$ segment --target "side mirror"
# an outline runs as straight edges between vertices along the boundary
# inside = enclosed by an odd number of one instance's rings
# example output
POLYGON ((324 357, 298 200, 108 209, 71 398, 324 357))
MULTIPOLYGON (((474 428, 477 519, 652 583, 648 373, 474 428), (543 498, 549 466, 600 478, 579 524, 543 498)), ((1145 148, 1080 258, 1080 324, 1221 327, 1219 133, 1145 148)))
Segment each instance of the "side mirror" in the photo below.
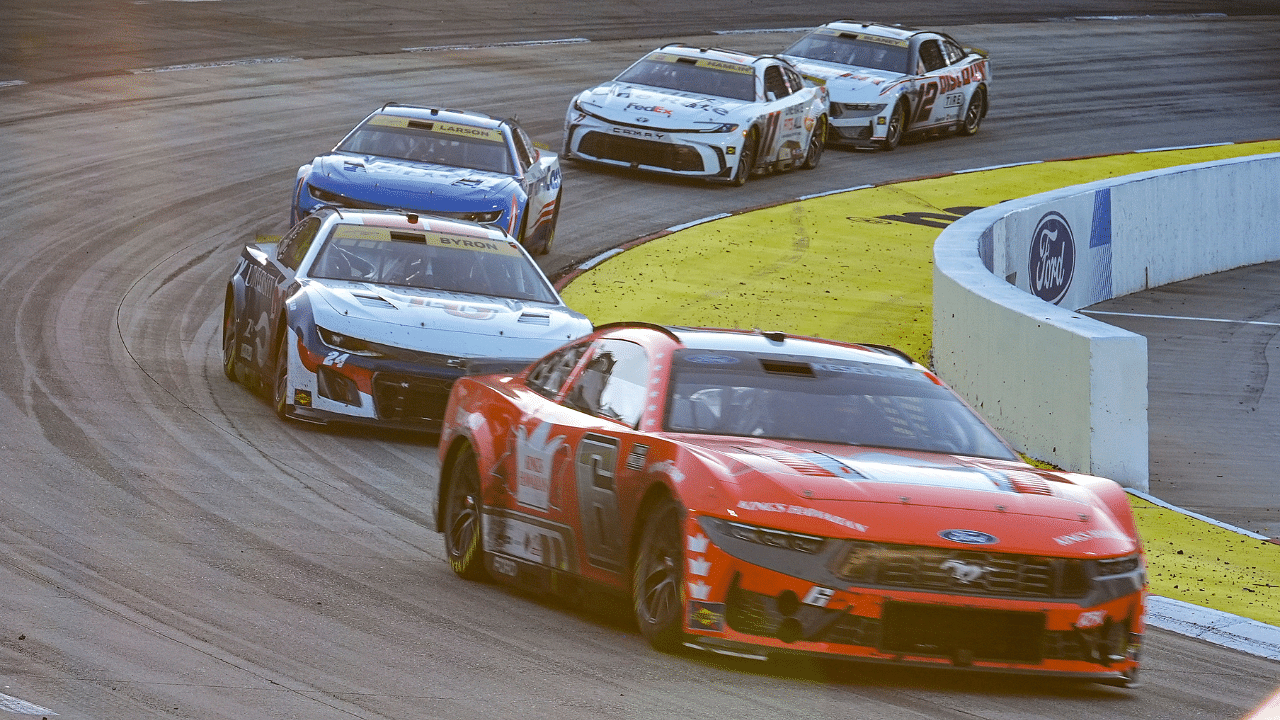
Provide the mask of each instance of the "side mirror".
POLYGON ((777 98, 776 94, 772 91, 766 91, 766 102, 776 102, 777 98))

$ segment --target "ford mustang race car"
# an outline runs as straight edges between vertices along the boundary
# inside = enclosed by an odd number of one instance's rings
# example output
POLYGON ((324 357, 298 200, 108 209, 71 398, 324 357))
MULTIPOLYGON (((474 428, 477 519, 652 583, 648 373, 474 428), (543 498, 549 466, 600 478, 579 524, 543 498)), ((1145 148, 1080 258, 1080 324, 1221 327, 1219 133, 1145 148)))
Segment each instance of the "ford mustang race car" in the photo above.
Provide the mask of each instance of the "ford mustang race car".
POLYGON ((607 325, 510 375, 466 376, 453 387, 438 448, 441 465, 435 512, 449 561, 457 574, 594 598, 600 588, 629 595, 639 629, 658 650, 691 648, 749 658, 791 653, 942 667, 1053 674, 1127 685, 1136 679, 1144 619, 1145 561, 1127 497, 1117 483, 1097 477, 1038 469, 1026 463, 933 373, 892 348, 794 337, 780 333, 678 328, 631 323, 607 325))
POLYGON ((578 94, 568 106, 563 156, 623 167, 744 184, 753 173, 816 167, 823 151, 827 119, 827 90, 806 82, 787 61, 771 56, 758 57, 728 50, 693 48, 678 44, 665 46, 646 55, 611 81, 578 94))
POLYGON ((348 421, 411 429, 438 430, 452 381, 477 365, 515 371, 552 349, 591 331, 587 317, 567 308, 529 254, 501 230, 476 223, 404 213, 323 208, 299 221, 280 241, 246 245, 226 287, 222 342, 224 370, 228 378, 268 392, 278 416, 316 422, 348 421))
POLYGON ((548 253, 554 240, 561 194, 561 169, 556 154, 538 149, 514 119, 498 120, 484 114, 388 103, 367 117, 330 152, 299 168, 295 184, 292 217, 294 223, 322 204, 355 209, 395 209, 480 222, 500 227, 536 255, 548 253))
POLYGON ((986 52, 962 46, 946 34, 876 24, 838 21, 818 27, 783 52, 810 81, 823 83, 830 93, 830 130, 827 140, 832 144, 893 150, 908 132, 954 130, 963 135, 975 134, 987 112, 991 72, 986 52))

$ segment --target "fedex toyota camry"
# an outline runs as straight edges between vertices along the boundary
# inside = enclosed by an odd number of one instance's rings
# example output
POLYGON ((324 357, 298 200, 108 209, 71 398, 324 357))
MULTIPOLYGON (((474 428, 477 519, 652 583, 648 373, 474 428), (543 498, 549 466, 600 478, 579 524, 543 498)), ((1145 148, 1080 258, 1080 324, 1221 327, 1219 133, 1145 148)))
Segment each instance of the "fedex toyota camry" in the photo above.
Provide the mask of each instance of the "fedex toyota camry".
POLYGON ((806 82, 787 60, 771 56, 760 57, 728 50, 694 48, 675 43, 650 52, 611 81, 578 94, 569 105, 565 125, 564 157, 605 164, 742 185, 755 173, 817 167, 823 151, 827 120, 827 94, 824 88, 806 82))
POLYGON ((985 51, 965 47, 946 34, 877 24, 839 21, 817 27, 782 53, 811 81, 824 84, 830 95, 829 143, 849 146, 893 150, 908 133, 955 131, 962 135, 975 135, 987 112, 991 68, 985 51))
POLYGON ((1143 627, 1146 575, 1141 545, 1125 492, 1111 480, 1029 466, 937 376, 894 349, 761 332, 679 328, 630 323, 606 326, 547 355, 520 373, 464 377, 453 387, 438 448, 441 465, 436 516, 455 573, 588 597, 595 588, 630 596, 636 622, 650 643, 660 650, 695 649, 750 658, 792 653, 940 667, 1063 675, 1129 685, 1136 679, 1143 627))
POLYGON ((561 171, 557 155, 537 148, 515 119, 500 120, 480 113, 388 103, 364 119, 333 150, 300 167, 295 180, 292 219, 294 223, 323 204, 352 209, 395 209, 475 221, 498 226, 535 254, 548 253, 554 240, 561 195, 561 171))
POLYGON ((324 208, 304 218, 278 241, 246 245, 226 287, 222 344, 226 377, 266 391, 280 417, 316 422, 342 421, 430 431, 439 428, 451 383, 477 364, 514 371, 548 351, 591 331, 588 318, 568 308, 526 251, 501 230, 470 222, 405 213, 324 208))

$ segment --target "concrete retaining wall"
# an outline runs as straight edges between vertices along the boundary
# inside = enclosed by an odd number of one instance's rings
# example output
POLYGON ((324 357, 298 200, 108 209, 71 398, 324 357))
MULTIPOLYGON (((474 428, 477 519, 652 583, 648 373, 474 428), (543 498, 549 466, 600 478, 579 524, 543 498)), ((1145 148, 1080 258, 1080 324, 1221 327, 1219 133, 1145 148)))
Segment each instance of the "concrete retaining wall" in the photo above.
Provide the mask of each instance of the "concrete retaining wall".
POLYGON ((947 227, 935 244, 933 365, 936 371, 1024 453, 1068 469, 1112 478, 1129 488, 1148 489, 1147 356, 1145 338, 1073 312, 1110 298, 1193 277, 1280 258, 1280 153, 1158 170, 1066 188, 978 210, 947 227))

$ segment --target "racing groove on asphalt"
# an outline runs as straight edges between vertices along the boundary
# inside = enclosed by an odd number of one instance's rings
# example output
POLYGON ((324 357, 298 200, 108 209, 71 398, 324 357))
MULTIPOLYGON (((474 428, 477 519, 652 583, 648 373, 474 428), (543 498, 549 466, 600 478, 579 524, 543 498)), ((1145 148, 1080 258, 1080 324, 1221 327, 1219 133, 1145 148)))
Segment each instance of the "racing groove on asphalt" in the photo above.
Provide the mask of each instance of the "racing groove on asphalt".
MULTIPOLYGON (((280 424, 265 403, 222 378, 217 337, 223 283, 243 241, 284 228, 292 171, 386 99, 518 113, 535 138, 556 147, 566 98, 620 68, 657 41, 621 41, 567 46, 403 54, 235 66, 0 88, 2 143, 14 162, 5 180, 3 273, 6 374, 0 377, 6 502, 0 508, 0 673, 7 694, 69 718, 202 717, 757 717, 784 716, 1146 718, 1239 716, 1275 687, 1277 665, 1165 633, 1150 632, 1143 689, 1135 692, 1053 682, 802 663, 761 665, 655 655, 628 623, 453 578, 426 515, 435 466, 430 440, 280 424)), ((1258 139, 1274 134, 1275 80, 1248 76, 1224 84, 1223 76, 1258 64, 1259 38, 1280 36, 1275 20, 1148 20, 1089 25, 1058 23, 953 27, 954 34, 991 50, 1002 86, 979 136, 905 145, 891 155, 828 152, 818 170, 754 181, 739 191, 571 167, 566 173, 566 203, 551 269, 653 230, 720 212, 819 191, 987 165, 1202 142, 1258 139), (1229 105, 1241 111, 1206 122, 1210 109, 1229 105), (1120 47, 1126 62, 1097 62, 1120 47), (1170 87, 1179 87, 1179 104, 1162 103, 1170 87), (1106 125, 1080 119, 1106 112, 1106 125)), ((779 48, 784 36, 699 37, 699 41, 752 49, 779 48)))

